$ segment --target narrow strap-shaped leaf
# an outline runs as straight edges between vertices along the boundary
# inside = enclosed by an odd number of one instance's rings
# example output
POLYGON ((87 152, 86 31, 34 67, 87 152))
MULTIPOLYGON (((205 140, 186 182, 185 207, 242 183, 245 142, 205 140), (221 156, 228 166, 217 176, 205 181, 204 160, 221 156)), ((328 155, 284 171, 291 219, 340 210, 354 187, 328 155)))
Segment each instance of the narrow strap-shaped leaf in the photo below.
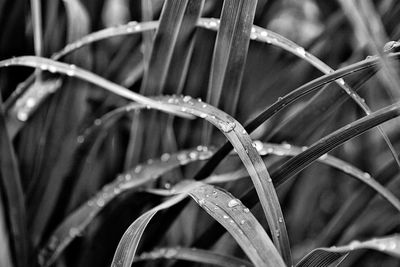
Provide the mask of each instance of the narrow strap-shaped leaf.
POLYGON ((14 149, 8 134, 2 105, 1 96, 0 97, 0 180, 5 201, 5 207, 8 220, 7 222, 10 232, 10 236, 13 249, 14 259, 17 267, 23 267, 27 266, 29 255, 29 239, 27 231, 27 226, 25 201, 21 181, 18 164, 14 149))
POLYGON ((319 157, 348 140, 363 133, 368 130, 389 120, 400 116, 400 103, 398 102, 377 111, 343 127, 323 138, 295 157, 284 163, 274 174, 275 181, 280 184, 296 173, 303 169, 319 157))
POLYGON ((247 170, 251 178, 262 206, 271 231, 276 231, 272 235, 275 244, 287 263, 291 261, 289 240, 287 234, 286 228, 278 199, 270 177, 265 165, 253 144, 252 140, 240 123, 230 116, 222 111, 210 105, 203 102, 200 99, 196 100, 188 96, 182 97, 171 97, 167 102, 180 108, 182 112, 186 112, 199 117, 208 121, 219 129, 227 138, 231 142, 247 170))
POLYGON ((202 208, 225 228, 234 238, 255 266, 285 266, 284 262, 265 231, 249 210, 237 199, 228 193, 221 190, 216 187, 209 185, 203 185, 190 191, 190 195, 202 208))
MULTIPOLYGON (((160 19, 160 23, 157 29, 152 48, 148 64, 144 69, 145 71, 141 86, 140 93, 144 95, 158 95, 164 92, 167 79, 167 75, 170 70, 171 63, 174 53, 185 53, 188 44, 187 43, 193 36, 192 34, 194 30, 203 5, 204 0, 167 0, 164 4, 160 19)), ((135 114, 131 129, 131 134, 125 164, 126 168, 139 161, 142 150, 146 152, 146 157, 154 157, 159 149, 161 134, 164 130, 160 128, 159 122, 156 119, 155 114, 151 114, 147 121, 147 125, 138 125, 140 122, 139 114, 135 114), (154 137, 149 140, 144 137, 146 132, 152 132, 154 137)), ((174 70, 180 74, 182 66, 177 66, 174 70)))
POLYGON ((159 248, 149 252, 143 253, 139 256, 134 259, 134 262, 150 260, 155 260, 164 258, 167 259, 175 259, 189 261, 197 263, 210 265, 224 267, 249 267, 253 266, 250 262, 234 257, 220 254, 212 251, 194 248, 174 247, 168 247, 164 248, 159 248))
MULTIPOLYGON (((219 105, 221 96, 224 92, 231 92, 226 94, 227 100, 225 103, 228 103, 224 109, 228 114, 234 115, 238 101, 243 74, 246 61, 248 48, 250 41, 250 34, 256 8, 257 4, 257 0, 225 0, 222 9, 220 24, 215 43, 206 101, 212 105, 217 107, 219 105)), ((204 136, 204 142, 208 143, 212 129, 206 126, 204 136)))
POLYGON ((199 101, 194 101, 189 97, 180 97, 170 98, 166 104, 148 98, 130 91, 120 86, 98 76, 92 73, 73 66, 43 58, 26 56, 0 61, 0 67, 12 65, 19 65, 36 67, 40 64, 52 69, 48 71, 64 73, 68 75, 77 77, 97 85, 119 95, 157 109, 172 113, 191 117, 194 115, 207 120, 219 128, 224 134, 234 145, 241 159, 249 172, 256 189, 269 224, 271 229, 275 229, 280 235, 273 235, 273 239, 279 250, 284 256, 285 260, 291 259, 289 242, 286 229, 284 222, 282 224, 277 220, 283 220, 283 216, 277 196, 270 177, 264 163, 253 146, 251 139, 242 126, 230 116, 215 108, 199 101))
MULTIPOLYGON (((308 52, 302 47, 282 36, 274 32, 257 26, 253 26, 251 34, 252 39, 268 43, 281 48, 305 60, 325 74, 328 74, 334 71, 334 70, 318 58, 308 52)), ((335 81, 354 101, 364 112, 366 115, 371 114, 371 110, 365 102, 365 100, 361 97, 346 83, 344 79, 341 78, 335 81)), ((393 157, 396 161, 400 169, 400 161, 398 156, 390 140, 382 128, 378 126, 379 131, 391 152, 393 157)), ((210 22, 209 26, 213 26, 210 22)))
MULTIPOLYGON (((157 30, 149 62, 148 72, 144 75, 141 92, 150 95, 161 94, 164 88, 166 77, 178 37, 182 28, 195 26, 195 20, 192 25, 183 24, 184 15, 196 18, 199 16, 203 1, 189 0, 181 0, 175 1, 171 0, 167 0, 164 4, 160 20, 160 23, 157 30)), ((185 33, 190 35, 190 32, 185 33)))
MULTIPOLYGON (((17 133, 23 124, 21 122, 26 121, 42 102, 48 96, 60 88, 62 82, 58 79, 52 79, 45 81, 42 80, 41 69, 39 69, 34 73, 35 79, 33 83, 29 77, 25 86, 18 87, 10 98, 6 101, 7 110, 11 108, 11 112, 7 112, 8 127, 10 128, 11 138, 17 133), (18 100, 14 101, 17 96, 18 100), (14 102, 13 106, 10 105, 14 102)), ((88 15, 84 7, 79 0, 68 0, 63 2, 66 10, 68 21, 68 25, 67 42, 73 42, 89 32, 89 24, 88 15)), ((32 10, 32 15, 34 30, 34 36, 35 56, 43 56, 43 42, 41 16, 41 0, 31 0, 32 10)), ((73 59, 86 62, 89 57, 86 53, 84 57, 79 57, 79 54, 73 59)), ((52 57, 57 59, 57 54, 52 57)))
POLYGON ((157 212, 161 210, 166 209, 178 203, 186 198, 186 194, 182 193, 171 198, 165 201, 161 204, 157 206, 143 214, 132 223, 125 232, 122 237, 115 252, 112 264, 110 265, 113 267, 131 267, 140 240, 142 236, 147 225, 157 212))
POLYGON ((400 237, 398 234, 390 236, 376 238, 360 242, 361 241, 353 241, 349 244, 344 246, 333 247, 327 248, 318 248, 312 251, 303 258, 295 267, 304 267, 308 266, 319 267, 331 266, 330 264, 335 262, 345 257, 350 253, 357 250, 366 249, 370 249, 374 250, 390 255, 394 257, 400 258, 400 237))
POLYGON ((9 230, 7 226, 7 217, 4 208, 4 202, 0 202, 0 238, 2 241, 2 246, 0 246, 0 266, 8 266, 13 267, 15 266, 13 262, 11 240, 9 230))
MULTIPOLYGON (((355 191, 352 195, 341 207, 334 216, 324 228, 314 243, 316 247, 324 246, 328 246, 332 244, 337 241, 346 228, 360 216, 362 212, 374 198, 376 192, 367 187, 363 187, 355 191)), ((387 185, 396 178, 398 171, 396 167, 396 163, 393 161, 383 167, 381 172, 380 172, 375 176, 376 180, 382 184, 387 185)))
MULTIPOLYGON (((270 118, 278 112, 292 103, 301 97, 318 89, 323 85, 338 79, 355 72, 370 68, 378 64, 378 59, 374 58, 370 58, 360 62, 355 63, 326 75, 320 77, 298 88, 286 95, 280 98, 274 103, 259 114, 256 118, 251 120, 245 127, 246 131, 250 133, 256 129, 265 121, 270 118)), ((227 142, 223 145, 195 176, 196 181, 202 179, 210 175, 211 173, 222 160, 230 151, 232 148, 231 144, 227 142)), ((388 57, 398 58, 400 57, 400 53, 393 53, 388 57)))
POLYGON ((184 117, 189 118, 193 117, 181 112, 176 108, 172 110, 169 104, 169 108, 162 104, 149 98, 133 92, 127 89, 101 77, 93 73, 77 67, 75 65, 71 65, 44 58, 31 56, 23 56, 1 61, 0 62, 0 67, 17 66, 26 66, 44 69, 52 73, 61 73, 69 76, 73 76, 94 84, 111 92, 118 95, 156 109, 178 115, 179 114, 184 117))
POLYGON ((72 241, 84 231, 93 220, 103 209, 109 203, 124 192, 134 190, 156 180, 162 175, 171 170, 181 165, 185 165, 198 160, 204 160, 210 157, 213 152, 206 147, 200 146, 194 149, 181 151, 177 153, 171 154, 166 153, 162 155, 160 159, 150 160, 146 164, 140 165, 125 173, 120 175, 112 182, 104 186, 98 193, 83 204, 65 219, 52 234, 48 241, 39 254, 39 263, 43 266, 50 266, 72 241))

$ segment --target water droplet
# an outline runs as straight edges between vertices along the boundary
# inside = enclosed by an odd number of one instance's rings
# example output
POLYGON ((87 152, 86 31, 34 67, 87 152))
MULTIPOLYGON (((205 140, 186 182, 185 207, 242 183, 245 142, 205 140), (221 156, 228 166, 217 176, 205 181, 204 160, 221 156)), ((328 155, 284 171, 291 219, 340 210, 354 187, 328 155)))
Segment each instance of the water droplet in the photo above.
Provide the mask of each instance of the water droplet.
POLYGON ((69 235, 72 237, 79 236, 80 232, 79 229, 75 228, 71 228, 69 231, 69 235))
POLYGON ((80 135, 80 136, 77 137, 77 143, 82 144, 85 140, 85 138, 84 137, 80 135))
POLYGON ((210 28, 214 28, 218 26, 218 23, 215 21, 213 20, 209 22, 209 26, 210 28))
POLYGON ((162 153, 161 160, 161 161, 165 161, 164 162, 170 159, 170 154, 168 153, 164 153, 163 155, 162 153))
POLYGON ((303 49, 305 48, 299 47, 295 49, 297 50, 296 51, 300 56, 304 57, 306 55, 306 51, 303 49))
POLYGON ((98 126, 101 125, 102 122, 101 119, 97 119, 94 121, 94 125, 98 126))
POLYGON ((229 219, 229 216, 225 215, 223 215, 224 220, 225 219, 229 219))
POLYGON ((284 221, 282 217, 279 217, 278 220, 279 223, 283 223, 283 221, 284 221))
POLYGON ((164 254, 165 258, 171 258, 177 255, 177 250, 175 249, 167 249, 164 254))
POLYGON ((378 249, 382 251, 385 251, 387 248, 385 244, 384 243, 380 243, 379 245, 378 243, 378 249))
POLYGON ((184 107, 182 107, 181 110, 182 112, 186 112, 188 110, 184 107))
POLYGON ((246 224, 245 223, 245 220, 241 220, 240 223, 242 225, 246 224))
POLYGON ((171 184, 168 182, 167 182, 164 184, 164 188, 168 190, 171 189, 171 184))
POLYGON ((400 47, 400 42, 398 41, 391 41, 387 42, 384 46, 383 51, 386 53, 390 52, 396 48, 400 47))
POLYGON ((141 172, 142 168, 142 166, 141 165, 137 165, 134 170, 135 173, 137 173, 141 172))
POLYGON ((277 229, 275 231, 276 238, 277 236, 279 239, 280 235, 280 231, 281 230, 277 229))
POLYGON ((120 193, 121 191, 120 187, 115 187, 113 190, 114 194, 116 194, 116 195, 120 193))
POLYGON ((58 242, 59 242, 57 237, 53 236, 50 239, 48 246, 48 247, 50 250, 54 250, 58 244, 58 242))
POLYGON ((127 173, 127 175, 126 173, 124 177, 125 181, 130 181, 132 179, 132 175, 129 173, 127 173))
POLYGON ((261 37, 265 37, 264 38, 268 36, 268 32, 264 30, 263 29, 260 33, 261 37))
POLYGON ((53 73, 57 72, 57 68, 54 66, 49 66, 48 71, 49 69, 49 72, 53 73))
POLYGON ((243 210, 245 213, 249 213, 250 210, 248 208, 244 208, 243 210))
POLYGON ((235 199, 231 199, 228 203, 228 207, 231 208, 235 207, 236 206, 240 205, 239 201, 235 199))
POLYGON ((205 200, 203 199, 199 199, 198 203, 201 207, 202 206, 205 204, 205 200))
POLYGON ((102 207, 105 205, 105 202, 103 198, 98 198, 96 201, 97 206, 102 207))
POLYGON ((183 102, 187 103, 188 102, 192 99, 190 96, 184 96, 183 98, 183 102))
POLYGON ((204 119, 207 118, 208 115, 204 113, 200 113, 199 117, 204 119))
POLYGON ((23 121, 27 121, 28 117, 28 114, 24 111, 20 111, 17 113, 17 117, 19 120, 25 122, 23 121))
POLYGON ((236 126, 237 125, 233 122, 225 122, 221 121, 220 123, 219 121, 219 125, 222 131, 226 133, 228 133, 232 131, 236 126))
POLYGON ((396 241, 390 241, 388 244, 388 249, 391 250, 395 250, 397 248, 397 244, 396 241))
POLYGON ((44 64, 43 64, 39 66, 41 70, 47 70, 48 69, 48 65, 44 64))
POLYGON ((189 153, 190 160, 191 159, 193 160, 197 158, 198 154, 197 152, 193 151, 189 153))
POLYGON ((366 171, 363 175, 364 178, 366 179, 370 179, 371 177, 372 176, 368 173, 366 171))
POLYGON ((283 142, 282 145, 283 148, 287 149, 291 149, 291 145, 286 142, 283 142))
POLYGON ((328 155, 326 153, 322 155, 319 157, 319 159, 324 160, 326 159, 328 155))
POLYGON ((203 103, 202 108, 207 108, 207 104, 204 104, 203 103))
POLYGON ((352 250, 356 248, 356 247, 360 245, 360 242, 357 240, 352 241, 349 245, 349 248, 352 250))
POLYGON ((186 153, 182 152, 184 153, 180 153, 177 155, 177 159, 182 163, 183 163, 187 160, 187 156, 186 153))

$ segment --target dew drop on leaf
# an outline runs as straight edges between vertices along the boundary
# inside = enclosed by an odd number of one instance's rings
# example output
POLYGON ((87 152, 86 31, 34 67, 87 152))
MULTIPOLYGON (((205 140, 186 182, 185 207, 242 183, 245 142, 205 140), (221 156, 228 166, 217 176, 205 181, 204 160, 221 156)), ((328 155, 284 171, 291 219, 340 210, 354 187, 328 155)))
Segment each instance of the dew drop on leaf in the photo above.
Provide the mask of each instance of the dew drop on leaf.
POLYGON ((235 207, 239 205, 240 205, 239 201, 235 199, 231 199, 228 203, 228 207, 231 208, 235 207))

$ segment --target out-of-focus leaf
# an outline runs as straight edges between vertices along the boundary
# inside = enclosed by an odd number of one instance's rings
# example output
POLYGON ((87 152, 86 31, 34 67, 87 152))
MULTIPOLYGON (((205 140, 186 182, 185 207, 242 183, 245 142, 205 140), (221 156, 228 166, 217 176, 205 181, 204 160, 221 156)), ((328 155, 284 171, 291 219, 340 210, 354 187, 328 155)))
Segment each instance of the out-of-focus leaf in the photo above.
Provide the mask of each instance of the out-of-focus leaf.
MULTIPOLYGON (((224 105, 223 109, 229 114, 233 115, 236 111, 245 64, 247 56, 248 47, 250 42, 250 33, 254 18, 255 11, 257 4, 257 0, 225 0, 222 9, 220 25, 217 35, 213 55, 206 101, 215 107, 220 104, 221 95, 224 93, 224 105)), ((211 129, 205 125, 205 131, 203 134, 203 142, 208 143, 211 133, 211 129)))
POLYGON ((296 266, 299 267, 303 267, 309 266, 318 267, 331 266, 331 264, 336 262, 342 259, 352 252, 357 250, 364 249, 369 249, 376 250, 394 257, 400 258, 400 236, 398 235, 376 238, 360 242, 361 241, 353 241, 349 244, 344 246, 325 248, 318 248, 312 251, 303 258, 296 266))
POLYGON ((5 67, 13 65, 28 66, 47 70, 52 73, 61 73, 69 76, 73 76, 97 85, 113 93, 153 108, 174 114, 180 114, 184 117, 188 118, 193 117, 181 111, 176 108, 173 110, 158 102, 149 98, 133 92, 127 89, 101 77, 95 74, 77 67, 74 65, 70 65, 49 59, 31 56, 25 56, 23 57, 13 58, 8 60, 0 61, 0 67, 5 67))
POLYGON ((146 212, 133 222, 125 232, 120 241, 115 253, 111 266, 119 267, 118 266, 130 267, 133 263, 135 254, 140 240, 147 225, 157 212, 161 210, 166 209, 178 203, 183 200, 186 196, 186 194, 180 194, 165 201, 161 204, 146 212))
POLYGON ((240 201, 228 193, 221 190, 216 187, 209 185, 203 185, 190 191, 190 195, 205 211, 222 225, 234 238, 255 266, 285 266, 285 263, 274 246, 271 240, 257 220, 250 212, 248 208, 243 205, 240 201))
POLYGON ((164 153, 160 159, 155 160, 151 160, 147 163, 142 165, 138 165, 133 169, 125 173, 120 175, 112 182, 106 185, 94 196, 87 201, 66 218, 57 228, 53 233, 44 247, 41 251, 39 257, 39 263, 43 266, 47 266, 51 265, 74 239, 82 233, 107 204, 126 191, 131 191, 157 180, 160 176, 173 169, 181 165, 185 165, 198 160, 204 160, 210 157, 213 152, 207 148, 200 146, 196 149, 181 151, 174 154, 164 153))
POLYGON ((238 258, 220 254, 212 251, 199 249, 195 248, 173 247, 168 247, 164 248, 159 248, 154 250, 150 252, 143 253, 139 256, 134 259, 134 262, 143 261, 155 260, 164 258, 167 259, 175 259, 216 266, 227 267, 249 267, 253 266, 251 263, 238 258))
MULTIPOLYGON (((0 266, 8 266, 13 267, 12 249, 10 241, 9 231, 7 225, 7 221, 6 216, 3 205, 4 205, 2 201, 0 204, 0 240, 1 238, 2 242, 0 245, 0 266)), ((2 197, 1 194, 0 197, 2 197)))
MULTIPOLYGON (((355 63, 309 82, 277 100, 277 101, 263 111, 256 118, 251 120, 245 127, 246 131, 250 133, 256 129, 265 121, 287 106, 303 96, 317 89, 321 86, 337 79, 358 71, 364 70, 377 65, 379 59, 373 58, 355 63)), ((196 175, 194 179, 199 180, 207 177, 230 151, 232 147, 230 143, 225 143, 203 167, 196 175)), ((388 57, 399 58, 400 53, 394 53, 388 57)))
MULTIPOLYGON (((16 266, 21 267, 27 266, 28 261, 30 244, 27 229, 27 225, 25 201, 24 195, 21 182, 18 163, 15 154, 14 149, 8 134, 2 105, 1 96, 0 97, 0 174, 2 190, 4 197, 5 211, 7 215, 7 223, 10 231, 10 235, 16 266)), ((7 240, 3 245, 7 246, 7 240)))

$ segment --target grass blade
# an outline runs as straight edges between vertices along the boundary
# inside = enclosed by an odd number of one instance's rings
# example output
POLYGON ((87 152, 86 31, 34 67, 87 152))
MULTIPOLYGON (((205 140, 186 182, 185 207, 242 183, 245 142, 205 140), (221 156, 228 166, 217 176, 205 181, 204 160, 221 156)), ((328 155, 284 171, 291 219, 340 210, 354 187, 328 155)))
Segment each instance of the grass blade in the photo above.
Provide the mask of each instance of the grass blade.
POLYGON ((186 150, 173 154, 164 153, 159 160, 150 160, 147 164, 139 165, 125 173, 120 175, 112 182, 104 186, 97 194, 87 201, 66 218, 57 228, 53 233, 42 249, 39 256, 39 262, 41 266, 48 266, 52 264, 72 241, 84 231, 93 220, 103 209, 107 205, 117 197, 125 192, 137 189, 156 180, 162 175, 175 168, 199 160, 204 160, 210 157, 212 151, 200 146, 198 148, 190 150, 186 150))
POLYGON ((216 253, 211 251, 194 248, 172 247, 167 247, 165 248, 159 248, 150 252, 143 253, 139 256, 134 259, 134 262, 143 261, 155 260, 164 258, 167 259, 175 259, 187 261, 191 261, 197 263, 210 265, 224 267, 249 267, 254 266, 249 262, 245 261, 238 258, 233 257, 216 253))
POLYGON ((2 188, 2 192, 4 192, 5 208, 7 213, 8 225, 12 242, 14 259, 17 267, 22 267, 27 266, 29 256, 29 238, 27 233, 25 200, 21 182, 21 179, 17 160, 13 146, 8 134, 0 95, 0 175, 2 188))
POLYGON ((53 73, 60 73, 78 78, 94 84, 111 92, 118 95, 156 109, 178 115, 179 114, 186 118, 191 118, 192 116, 186 114, 176 109, 174 110, 170 108, 171 106, 165 107, 167 106, 161 104, 156 101, 149 98, 133 92, 125 88, 103 78, 95 74, 77 67, 74 65, 70 65, 49 59, 31 56, 24 56, 1 61, 0 62, 0 67, 17 66, 27 66, 36 68, 40 68, 43 70, 47 70, 53 73))
MULTIPOLYGON (((221 93, 230 91, 233 94, 227 94, 226 97, 231 98, 226 100, 226 107, 222 108, 229 114, 234 115, 239 97, 241 83, 243 75, 247 54, 248 48, 250 41, 250 33, 254 18, 255 11, 257 4, 257 0, 225 0, 222 9, 220 25, 217 35, 213 55, 206 101, 212 105, 217 107, 220 103, 221 93)), ((203 143, 207 144, 211 136, 211 128, 206 126, 203 138, 203 143)))
MULTIPOLYGON (((279 99, 260 114, 254 119, 249 122, 245 127, 246 131, 250 133, 256 129, 265 121, 287 106, 303 96, 317 89, 321 86, 355 72, 370 68, 379 64, 378 59, 374 58, 365 60, 348 66, 336 71, 316 79, 298 88, 290 93, 279 99)), ((203 167, 195 176, 195 180, 200 180, 210 175, 211 173, 222 160, 230 151, 232 147, 230 143, 225 143, 203 167)), ((388 56, 398 58, 400 53, 394 53, 388 56)))
POLYGON ((376 238, 360 242, 361 241, 354 241, 347 245, 343 246, 327 248, 318 248, 312 251, 308 254, 296 265, 297 267, 310 266, 316 266, 321 267, 326 266, 330 266, 331 263, 346 256, 350 253, 357 250, 366 249, 370 249, 374 250, 390 255, 394 257, 400 258, 400 250, 398 249, 400 246, 400 236, 398 235, 376 238))
POLYGON ((125 232, 120 241, 116 250, 111 266, 116 267, 122 266, 125 267, 129 267, 133 264, 135 254, 140 240, 147 225, 157 212, 161 210, 166 209, 178 203, 186 198, 186 194, 180 194, 165 201, 161 204, 146 212, 133 222, 125 232))
POLYGON ((283 260, 276 249, 273 245, 269 237, 254 216, 249 211, 249 209, 242 205, 239 200, 238 200, 228 193, 209 185, 204 185, 192 190, 189 194, 202 208, 225 228, 226 228, 244 251, 252 262, 257 266, 285 266, 283 260))
POLYGON ((273 240, 279 251, 287 262, 291 261, 289 240, 287 234, 286 228, 278 199, 270 177, 264 163, 258 153, 255 147, 253 147, 253 143, 243 126, 232 117, 220 110, 199 100, 194 100, 189 96, 183 97, 171 97, 167 102, 180 107, 182 111, 199 117, 208 121, 220 130, 234 146, 241 160, 249 173, 258 195, 270 228, 276 231, 272 234, 273 240))
MULTIPOLYGON (((173 68, 170 68, 174 54, 184 53, 188 46, 187 42, 192 39, 197 20, 200 15, 204 0, 181 0, 177 1, 167 0, 164 4, 160 19, 160 23, 157 29, 149 61, 147 66, 145 66, 145 71, 140 90, 140 93, 144 95, 158 95, 164 92, 167 80, 167 74, 173 68)), ((155 119, 156 114, 151 114, 147 124, 143 126, 138 125, 140 119, 136 114, 131 129, 131 137, 124 166, 128 167, 137 162, 142 152, 146 152, 145 158, 149 158, 154 157, 159 149, 161 133, 165 131, 159 127, 159 122, 155 119), (145 133, 149 132, 154 133, 154 135, 150 140, 145 138, 145 133), (139 131, 142 127, 146 128, 139 131)), ((181 75, 183 65, 173 69, 181 75)), ((173 91, 176 88, 172 87, 173 91)))
POLYGON ((9 232, 7 228, 7 221, 3 205, 3 201, 0 204, 0 237, 2 241, 3 241, 1 246, 0 244, 0 266, 7 266, 14 267, 12 255, 12 248, 10 242, 9 232))

